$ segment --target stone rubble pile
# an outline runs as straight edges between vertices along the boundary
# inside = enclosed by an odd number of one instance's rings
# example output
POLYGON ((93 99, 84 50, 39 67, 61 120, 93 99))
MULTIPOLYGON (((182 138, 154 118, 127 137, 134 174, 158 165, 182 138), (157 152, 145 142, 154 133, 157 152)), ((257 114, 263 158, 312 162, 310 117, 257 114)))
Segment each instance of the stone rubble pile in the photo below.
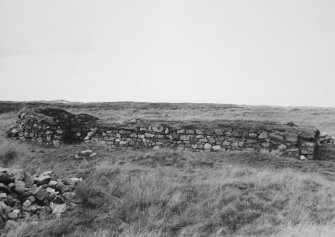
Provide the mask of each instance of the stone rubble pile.
POLYGON ((59 179, 54 179, 51 171, 44 172, 38 176, 29 174, 28 172, 18 169, 14 169, 0 168, 0 229, 4 228, 7 221, 15 221, 33 218, 33 220, 37 220, 41 214, 47 215, 49 214, 53 214, 59 217, 68 207, 75 206, 75 188, 78 182, 83 181, 77 178, 59 179))
POLYGON ((74 154, 74 158, 77 159, 93 158, 94 157, 98 154, 94 152, 93 151, 88 149, 89 150, 78 151, 74 154))

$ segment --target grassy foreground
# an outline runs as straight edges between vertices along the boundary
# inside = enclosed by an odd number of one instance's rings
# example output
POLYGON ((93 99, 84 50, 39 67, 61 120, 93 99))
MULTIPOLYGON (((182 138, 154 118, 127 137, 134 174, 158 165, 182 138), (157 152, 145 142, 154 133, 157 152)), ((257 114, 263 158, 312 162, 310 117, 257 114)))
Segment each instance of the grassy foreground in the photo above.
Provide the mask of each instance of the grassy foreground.
POLYGON ((68 211, 61 219, 46 219, 38 223, 23 221, 18 229, 7 233, 8 237, 17 236, 56 237, 67 236, 71 237, 150 236, 270 236, 274 237, 289 236, 335 236, 335 189, 332 179, 335 173, 335 169, 328 166, 307 173, 301 165, 282 166, 282 160, 276 157, 262 157, 272 161, 268 165, 258 162, 259 153, 195 153, 182 151, 160 150, 156 151, 110 150, 106 147, 93 145, 66 146, 62 151, 53 149, 43 149, 43 153, 37 152, 28 145, 12 144, 8 142, 1 146, 0 157, 3 166, 23 166, 30 171, 47 169, 52 167, 60 176, 76 174, 84 178, 83 184, 76 189, 80 203, 76 209, 68 211), (96 160, 73 160, 70 155, 73 151, 87 148, 97 150, 100 154, 96 160), (35 163, 29 165, 30 159, 34 159, 35 163), (8 157, 9 151, 16 155, 8 157), (68 156, 64 163, 65 151, 68 156), (250 165, 254 159, 256 165, 250 165), (318 172, 327 169, 324 173, 318 172))

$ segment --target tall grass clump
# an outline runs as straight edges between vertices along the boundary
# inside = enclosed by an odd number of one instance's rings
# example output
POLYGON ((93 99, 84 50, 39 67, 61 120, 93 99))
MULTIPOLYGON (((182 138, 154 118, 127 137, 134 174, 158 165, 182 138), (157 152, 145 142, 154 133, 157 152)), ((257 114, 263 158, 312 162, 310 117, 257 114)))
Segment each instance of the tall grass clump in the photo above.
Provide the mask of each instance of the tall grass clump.
POLYGON ((104 205, 105 202, 104 197, 105 199, 105 194, 101 188, 102 187, 96 186, 91 182, 84 182, 86 183, 78 184, 75 191, 77 199, 81 204, 84 208, 91 209, 95 209, 104 205))
POLYGON ((72 234, 75 230, 75 220, 70 218, 67 218, 63 219, 51 219, 39 221, 38 223, 33 223, 29 225, 25 223, 20 226, 18 230, 13 230, 6 235, 9 237, 60 237, 71 236, 72 234))
POLYGON ((0 143, 0 162, 1 166, 8 167, 9 167, 14 164, 14 163, 20 159, 25 157, 27 153, 26 149, 18 145, 8 141, 5 140, 0 143))

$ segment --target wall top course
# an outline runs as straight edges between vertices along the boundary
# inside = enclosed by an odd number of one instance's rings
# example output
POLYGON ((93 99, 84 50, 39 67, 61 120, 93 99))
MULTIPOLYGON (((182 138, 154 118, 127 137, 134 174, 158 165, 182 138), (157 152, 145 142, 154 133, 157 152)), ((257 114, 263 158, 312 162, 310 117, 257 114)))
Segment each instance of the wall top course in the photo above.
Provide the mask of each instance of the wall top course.
MULTIPOLYGON (((234 130, 247 131, 254 134, 258 131, 265 131, 274 133, 278 136, 289 136, 293 134, 297 135, 306 139, 313 139, 321 133, 317 128, 310 126, 292 126, 269 121, 260 122, 262 121, 240 120, 225 120, 203 121, 175 121, 153 120, 134 120, 134 122, 116 123, 110 123, 103 121, 98 121, 97 125, 100 129, 113 130, 119 129, 128 130, 145 130, 150 127, 159 128, 166 128, 177 131, 178 134, 194 134, 192 133, 200 134, 213 135, 215 134, 219 135, 224 132, 230 133, 234 130)), ((155 129, 154 132, 162 132, 163 129, 159 130, 155 129)))

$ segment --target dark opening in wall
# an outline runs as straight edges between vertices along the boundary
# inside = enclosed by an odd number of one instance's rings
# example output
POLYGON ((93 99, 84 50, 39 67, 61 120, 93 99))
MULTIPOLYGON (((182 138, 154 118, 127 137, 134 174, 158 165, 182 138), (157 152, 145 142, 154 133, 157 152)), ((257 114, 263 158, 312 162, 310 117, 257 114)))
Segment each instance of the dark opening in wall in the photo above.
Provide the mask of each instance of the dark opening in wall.
POLYGON ((65 130, 64 134, 64 138, 63 142, 66 144, 74 144, 78 143, 73 135, 70 130, 65 130))
POLYGON ((72 125, 71 125, 65 129, 64 138, 63 142, 66 144, 78 144, 84 141, 84 139, 86 136, 88 131, 87 131, 80 129, 80 126, 76 124, 72 125))

